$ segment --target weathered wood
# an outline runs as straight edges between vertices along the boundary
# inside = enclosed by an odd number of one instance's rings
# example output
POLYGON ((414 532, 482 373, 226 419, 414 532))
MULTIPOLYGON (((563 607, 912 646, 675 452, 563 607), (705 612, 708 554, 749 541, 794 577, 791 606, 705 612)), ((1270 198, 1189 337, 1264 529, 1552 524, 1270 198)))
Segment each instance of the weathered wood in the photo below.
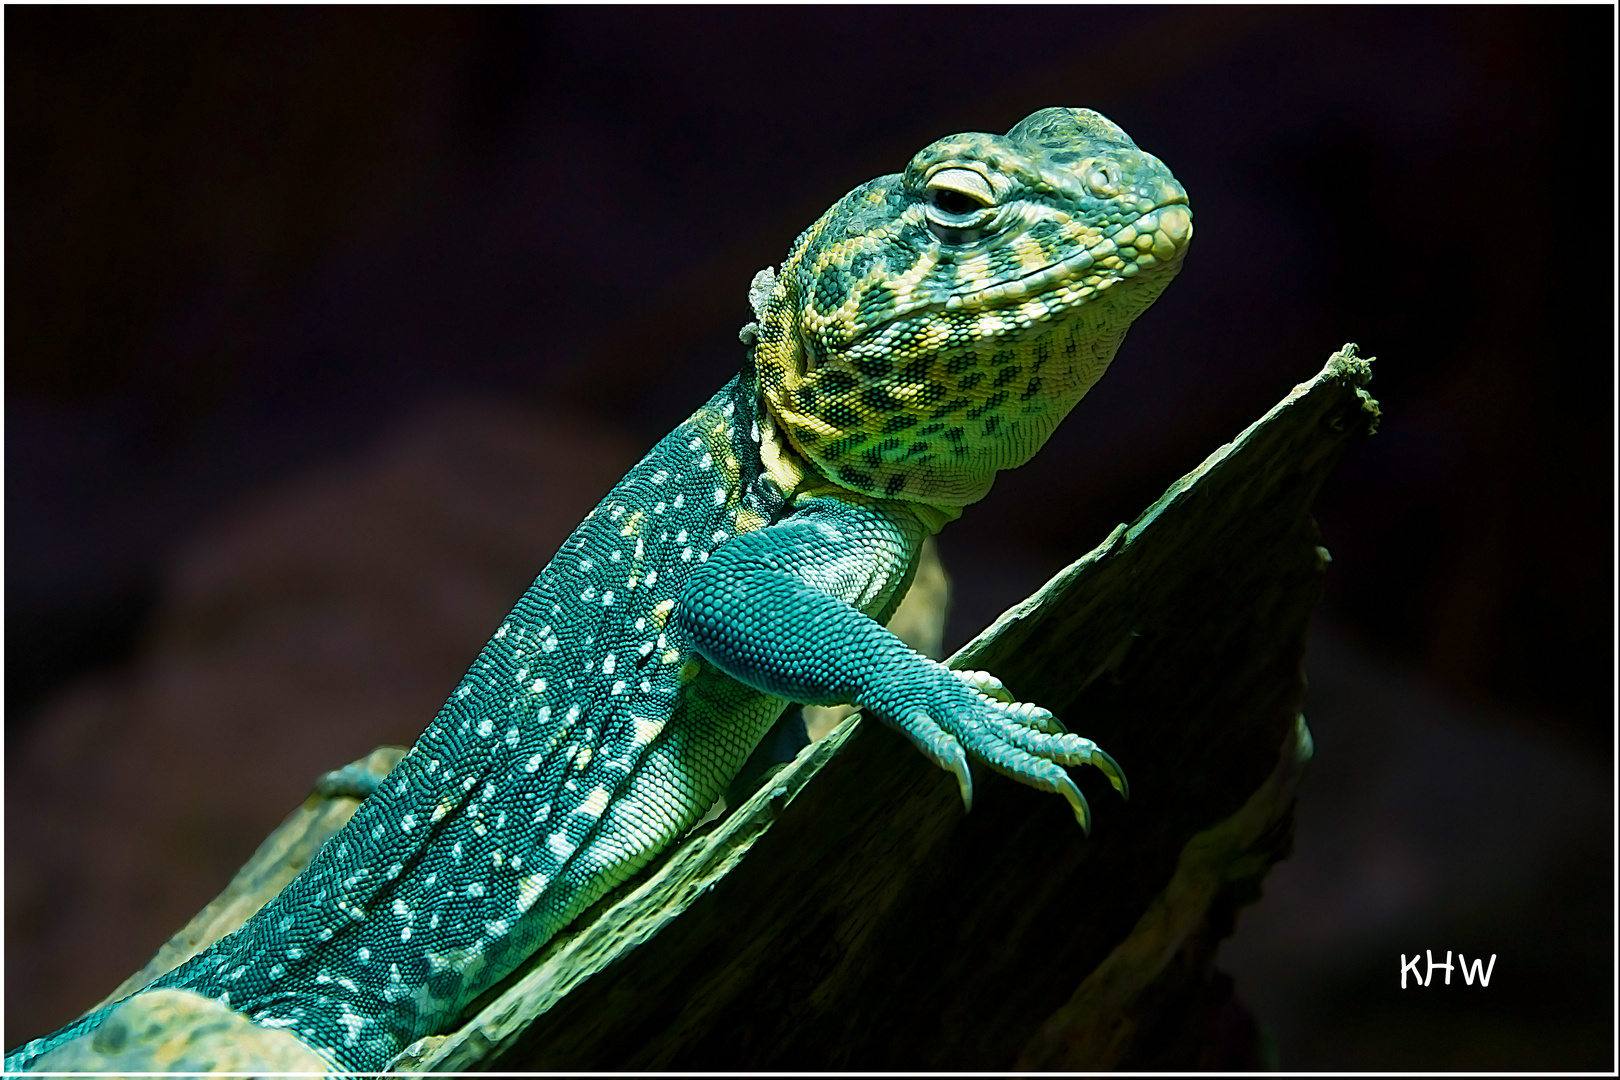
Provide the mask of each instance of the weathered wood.
POLYGON ((1154 505, 993 625, 950 662, 995 671, 1020 698, 1043 704, 1116 756, 1131 779, 1132 801, 1120 804, 1095 769, 1076 772, 1095 809, 1094 838, 1083 838, 1063 801, 977 769, 975 809, 964 815, 953 781, 886 728, 853 718, 811 748, 715 829, 685 842, 635 889, 611 899, 521 970, 458 1031, 417 1045, 395 1067, 424 1070, 942 1069, 1193 1067, 1210 1061, 1199 1013, 1210 1008, 1210 960, 1235 908, 1289 843, 1293 786, 1309 750, 1301 709, 1306 624, 1328 560, 1307 510, 1349 439, 1375 425, 1378 407, 1363 389, 1371 370, 1347 345, 1320 373, 1176 484, 1154 505))

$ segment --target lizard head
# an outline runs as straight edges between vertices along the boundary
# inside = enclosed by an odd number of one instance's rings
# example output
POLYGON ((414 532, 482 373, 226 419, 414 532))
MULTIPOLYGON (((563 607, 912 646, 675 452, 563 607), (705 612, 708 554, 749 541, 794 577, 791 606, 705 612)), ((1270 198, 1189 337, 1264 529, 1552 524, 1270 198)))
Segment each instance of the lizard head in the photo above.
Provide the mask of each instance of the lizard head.
POLYGON ((760 390, 775 425, 802 456, 835 483, 872 496, 955 508, 983 497, 997 472, 1026 462, 1106 369, 1133 319, 1152 303, 1179 268, 1193 231, 1185 191, 1158 159, 1138 149, 1123 130, 1090 109, 1047 108, 1028 116, 1004 136, 972 132, 940 139, 915 155, 902 173, 870 181, 846 195, 796 241, 779 273, 761 272, 750 295, 757 315, 754 356, 760 390))

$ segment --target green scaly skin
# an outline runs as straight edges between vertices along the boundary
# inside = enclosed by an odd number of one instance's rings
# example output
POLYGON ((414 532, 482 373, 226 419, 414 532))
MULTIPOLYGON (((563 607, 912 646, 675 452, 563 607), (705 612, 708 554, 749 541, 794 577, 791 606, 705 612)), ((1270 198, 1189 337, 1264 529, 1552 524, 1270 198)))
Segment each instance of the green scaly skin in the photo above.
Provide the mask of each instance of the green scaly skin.
MULTIPOLYGON (((707 810, 789 702, 852 703, 899 730, 957 780, 970 806, 970 759, 1065 798, 1088 829, 1088 807, 1063 765, 1097 764, 1123 795, 1125 778, 1109 757, 1035 706, 1015 703, 989 675, 952 672, 910 650, 882 626, 908 586, 922 541, 986 492, 996 472, 1025 462, 1106 368, 1130 324, 1175 275, 1192 233, 1185 193, 1165 167, 1090 110, 1044 109, 1001 136, 968 133, 932 143, 904 169, 853 190, 799 238, 780 270, 756 277, 745 369, 647 455, 581 524, 500 627, 415 747, 303 874, 243 927, 155 983, 217 999, 263 1027, 286 1029, 340 1069, 376 1070, 416 1038, 451 1027, 465 1005, 679 837, 707 810)), ((7 1057, 8 1072, 103 1022, 106 1008, 7 1057)))

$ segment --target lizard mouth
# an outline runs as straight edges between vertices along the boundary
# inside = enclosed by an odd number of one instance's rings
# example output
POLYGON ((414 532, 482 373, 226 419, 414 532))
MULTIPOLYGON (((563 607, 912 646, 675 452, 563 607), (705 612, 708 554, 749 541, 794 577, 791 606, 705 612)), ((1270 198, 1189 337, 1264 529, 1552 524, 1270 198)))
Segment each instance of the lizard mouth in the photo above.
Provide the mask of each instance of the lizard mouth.
POLYGON ((969 292, 950 296, 944 306, 946 311, 975 310, 1023 301, 1086 278, 1094 269, 1101 267, 1099 289, 1147 270, 1175 263, 1187 249, 1192 233, 1190 209, 1184 199, 1161 204, 1122 225, 1113 233, 1077 254, 1017 278, 969 292))

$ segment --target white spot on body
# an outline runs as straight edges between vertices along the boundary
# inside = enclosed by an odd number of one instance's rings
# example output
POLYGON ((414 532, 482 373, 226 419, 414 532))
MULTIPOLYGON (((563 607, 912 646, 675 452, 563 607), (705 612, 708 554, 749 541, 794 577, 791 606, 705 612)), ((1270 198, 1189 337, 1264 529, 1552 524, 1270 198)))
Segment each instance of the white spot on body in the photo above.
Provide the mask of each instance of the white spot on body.
POLYGON ((342 1005, 342 1013, 340 1021, 346 1029, 345 1042, 347 1046, 353 1047, 358 1045, 360 1035, 367 1023, 364 1018, 352 1012, 349 1006, 345 1001, 342 1005))
POLYGON ((585 799, 574 812, 578 816, 599 817, 608 805, 609 793, 607 787, 597 786, 585 799))
POLYGON ((516 902, 516 909, 519 914, 527 912, 543 892, 549 883, 549 879, 544 875, 536 873, 524 877, 519 884, 518 896, 516 902))

